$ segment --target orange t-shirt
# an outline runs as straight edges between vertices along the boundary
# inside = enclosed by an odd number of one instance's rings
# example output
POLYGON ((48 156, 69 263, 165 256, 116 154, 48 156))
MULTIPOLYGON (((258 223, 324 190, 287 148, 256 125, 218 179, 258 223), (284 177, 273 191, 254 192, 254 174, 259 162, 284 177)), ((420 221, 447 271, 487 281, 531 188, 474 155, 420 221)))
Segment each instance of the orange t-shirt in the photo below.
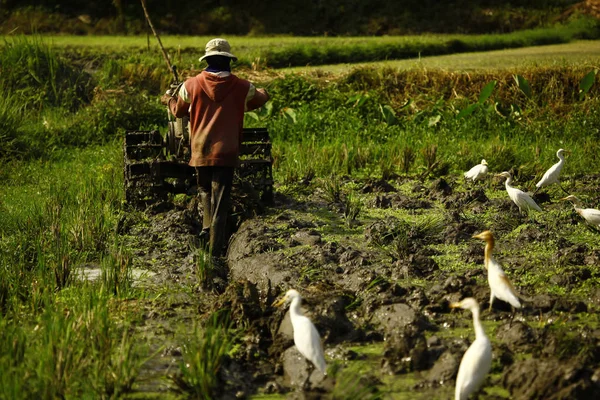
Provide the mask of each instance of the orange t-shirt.
POLYGON ((185 81, 184 85, 185 97, 179 96, 176 102, 170 101, 169 106, 172 113, 177 117, 190 116, 190 138, 192 151, 189 166, 221 166, 236 167, 238 163, 244 114, 247 98, 252 85, 247 81, 239 78, 232 74, 224 77, 204 71, 198 75, 185 81))

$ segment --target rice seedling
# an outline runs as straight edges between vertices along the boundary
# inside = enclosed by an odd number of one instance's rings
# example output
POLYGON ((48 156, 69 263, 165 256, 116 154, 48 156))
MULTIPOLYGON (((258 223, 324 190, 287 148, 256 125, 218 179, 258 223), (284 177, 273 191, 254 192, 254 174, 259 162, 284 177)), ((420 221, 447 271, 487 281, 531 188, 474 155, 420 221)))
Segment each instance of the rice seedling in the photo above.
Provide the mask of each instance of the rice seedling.
POLYGON ((214 262, 207 248, 197 248, 193 250, 195 271, 197 280, 201 287, 206 288, 210 287, 212 280, 215 276, 217 267, 214 262))
POLYGON ((203 327, 195 325, 192 335, 183 346, 183 358, 179 366, 179 374, 172 377, 176 385, 195 399, 212 399, 220 383, 219 372, 226 358, 232 349, 234 339, 227 323, 220 321, 217 315, 213 315, 203 327))
POLYGON ((362 202, 360 198, 351 194, 347 194, 344 199, 344 216, 346 225, 350 227, 355 222, 359 215, 361 211, 363 206, 362 202))
POLYGON ((401 171, 406 174, 409 173, 416 159, 416 155, 413 148, 408 146, 407 146, 403 148, 401 155, 401 171))
POLYGON ((321 185, 322 183, 323 195, 325 200, 330 203, 342 203, 342 184, 339 177, 336 175, 331 175, 329 178, 320 180, 321 185))
POLYGON ((122 249, 114 250, 104 257, 102 259, 101 263, 102 271, 101 280, 103 290, 115 296, 122 298, 127 298, 131 293, 132 286, 131 265, 131 256, 125 253, 122 249))

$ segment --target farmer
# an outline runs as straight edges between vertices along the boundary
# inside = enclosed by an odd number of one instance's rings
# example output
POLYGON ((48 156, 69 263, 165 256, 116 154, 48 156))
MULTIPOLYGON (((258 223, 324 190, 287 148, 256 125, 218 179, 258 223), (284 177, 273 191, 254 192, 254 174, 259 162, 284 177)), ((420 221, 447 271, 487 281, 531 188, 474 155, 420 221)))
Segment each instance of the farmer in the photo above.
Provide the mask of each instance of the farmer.
POLYGON ((198 186, 203 208, 203 227, 199 236, 202 244, 208 242, 211 255, 217 257, 222 254, 227 216, 229 210, 234 168, 238 163, 244 116, 244 112, 259 108, 269 100, 269 94, 263 89, 257 89, 251 83, 232 74, 230 62, 238 60, 231 52, 230 44, 226 39, 216 38, 206 43, 205 52, 200 61, 206 60, 208 67, 196 76, 187 79, 178 91, 173 96, 166 94, 162 96, 161 102, 169 107, 172 114, 179 118, 189 115, 190 123, 191 158, 189 165, 195 167, 198 186))

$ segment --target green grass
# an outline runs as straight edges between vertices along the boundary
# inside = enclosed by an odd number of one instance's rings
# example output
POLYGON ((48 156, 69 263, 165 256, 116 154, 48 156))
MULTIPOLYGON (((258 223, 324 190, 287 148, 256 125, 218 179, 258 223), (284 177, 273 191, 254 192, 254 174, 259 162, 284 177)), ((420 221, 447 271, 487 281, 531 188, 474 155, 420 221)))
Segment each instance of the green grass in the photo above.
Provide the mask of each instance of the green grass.
POLYGON ((1 184, 0 265, 3 269, 0 281, 0 324, 4 342, 11 345, 0 359, 4 382, 1 397, 12 398, 36 397, 43 398, 94 396, 117 396, 131 389, 142 361, 140 350, 143 346, 133 345, 127 326, 132 317, 113 313, 111 301, 112 296, 124 298, 132 295, 128 257, 111 248, 122 196, 120 166, 111 159, 118 154, 114 148, 90 148, 80 153, 64 153, 53 162, 6 163, 1 184), (92 285, 76 278, 80 263, 99 261, 103 264, 104 278, 92 285))
POLYGON ((219 382, 218 373, 222 363, 232 350, 235 337, 224 323, 215 316, 203 327, 194 326, 193 334, 183 347, 183 358, 180 363, 179 374, 174 377, 174 381, 180 389, 190 394, 195 399, 212 399, 219 389, 219 382))
POLYGON ((118 397, 131 389, 143 360, 139 352, 140 346, 134 347, 126 322, 128 318, 118 322, 112 318, 113 311, 105 291, 97 287, 83 286, 69 290, 69 298, 64 295, 54 298, 47 293, 42 301, 43 308, 36 314, 21 314, 17 324, 12 314, 0 315, 0 334, 4 346, 0 360, 0 367, 3 371, 0 398, 79 398, 83 396, 118 397))
POLYGON ((448 55, 432 56, 417 55, 406 60, 391 60, 366 63, 348 63, 313 66, 293 67, 281 69, 286 72, 311 73, 317 72, 339 74, 346 73, 358 67, 394 68, 403 70, 416 69, 439 69, 447 71, 457 71, 508 70, 517 68, 538 67, 577 67, 588 64, 592 69, 600 60, 600 40, 588 40, 568 43, 486 51, 480 51, 448 55))
MULTIPOLYGON (((566 43, 579 38, 598 38, 597 21, 583 18, 552 27, 518 31, 505 34, 461 35, 456 34, 438 35, 364 37, 251 37, 232 36, 228 37, 234 53, 239 59, 239 63, 257 68, 267 65, 273 68, 341 63, 350 63, 412 58, 423 56, 469 52, 561 43, 566 43)), ((140 56, 140 50, 147 50, 149 54, 143 56, 147 62, 151 62, 155 65, 164 65, 155 38, 140 36, 45 36, 46 40, 56 46, 79 55, 90 54, 99 50, 114 53, 121 53, 121 57, 131 57, 131 50, 135 50, 135 58, 140 56)), ((204 45, 212 37, 165 36, 161 39, 173 62, 181 68, 191 68, 198 63, 197 59, 202 55, 204 45)))

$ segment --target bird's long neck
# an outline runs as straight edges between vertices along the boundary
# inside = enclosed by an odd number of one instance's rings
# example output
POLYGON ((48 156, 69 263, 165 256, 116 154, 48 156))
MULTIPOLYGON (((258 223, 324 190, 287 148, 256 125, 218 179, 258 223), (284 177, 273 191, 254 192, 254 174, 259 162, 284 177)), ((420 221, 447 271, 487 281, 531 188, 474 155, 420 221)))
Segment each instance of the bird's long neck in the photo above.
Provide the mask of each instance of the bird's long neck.
POLYGON ((493 238, 489 237, 491 238, 486 239, 486 244, 484 250, 484 264, 487 269, 491 259, 495 243, 493 238))
POLYGON ((559 163, 563 163, 565 159, 564 156, 565 155, 561 153, 557 153, 557 156, 559 159, 560 160, 559 163))
POLYGON ((478 307, 476 307, 471 310, 473 315, 473 326, 474 324, 475 335, 476 339, 478 339, 486 337, 485 332, 481 323, 479 315, 480 311, 478 307))
POLYGON ((580 199, 570 199, 574 208, 577 212, 582 209, 582 206, 579 200, 580 199))
POLYGON ((290 311, 291 317, 296 316, 301 316, 302 314, 300 306, 301 301, 300 298, 296 297, 292 300, 290 307, 290 311))
POLYGON ((505 182, 505 186, 507 190, 510 188, 511 188, 512 178, 513 177, 508 177, 505 182))

